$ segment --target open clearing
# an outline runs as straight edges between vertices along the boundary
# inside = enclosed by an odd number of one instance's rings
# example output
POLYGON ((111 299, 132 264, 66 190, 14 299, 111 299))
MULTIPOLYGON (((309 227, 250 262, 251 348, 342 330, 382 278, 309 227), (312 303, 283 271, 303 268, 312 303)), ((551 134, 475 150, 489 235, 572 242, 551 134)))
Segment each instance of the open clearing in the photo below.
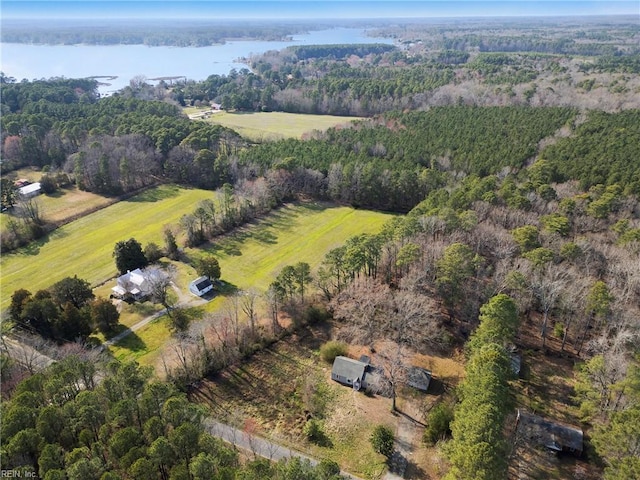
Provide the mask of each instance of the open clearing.
MULTIPOLYGON (((50 195, 40 195, 33 198, 37 204, 42 218, 47 222, 60 223, 74 219, 98 210, 116 202, 118 200, 105 197, 89 192, 79 190, 76 186, 69 188, 61 189, 50 195)), ((7 222, 11 217, 15 217, 13 211, 3 213, 0 217, 0 233, 4 233, 6 228, 7 222)))
POLYGON ((135 237, 143 246, 152 241, 162 246, 162 225, 176 223, 183 214, 190 213, 199 201, 213 196, 213 192, 195 189, 187 189, 171 185, 164 185, 147 191, 86 216, 57 229, 46 237, 14 252, 2 256, 0 263, 2 275, 2 287, 0 308, 6 308, 14 291, 19 288, 25 288, 33 292, 47 287, 64 277, 77 275, 95 285, 101 283, 117 274, 112 254, 116 242, 135 237))
POLYGON ((384 457, 374 452, 369 441, 373 428, 379 424, 386 424, 392 427, 395 421, 390 412, 390 400, 380 397, 371 397, 330 381, 331 366, 321 361, 315 350, 326 337, 322 329, 313 328, 313 334, 308 330, 284 339, 272 347, 263 350, 255 355, 245 364, 227 369, 213 379, 203 381, 197 391, 192 394, 192 399, 207 405, 216 417, 239 428, 270 438, 276 442, 308 453, 317 458, 329 458, 336 461, 347 471, 363 478, 378 478, 385 468, 384 457), (321 422, 326 436, 323 446, 313 445, 306 440, 302 431, 308 416, 308 391, 316 390, 316 402, 326 403, 321 422))
POLYGON ((206 121, 224 126, 233 129, 243 136, 254 141, 261 141, 288 138, 300 138, 306 133, 316 130, 324 131, 329 128, 348 123, 360 117, 355 117, 320 115, 298 114, 279 112, 216 112, 207 116, 206 121))
POLYGON ((80 190, 75 186, 68 189, 61 189, 50 195, 42 195, 36 198, 41 208, 41 212, 44 219, 51 222, 61 222, 74 217, 79 217, 88 212, 107 206, 117 200, 109 198, 97 194, 80 190))
MULTIPOLYGON (((391 214, 354 209, 349 207, 335 207, 327 204, 303 203, 284 206, 261 219, 198 249, 185 249, 186 254, 194 259, 205 251, 213 254, 219 259, 223 281, 239 289, 255 289, 263 293, 285 265, 306 261, 314 271, 329 250, 341 245, 350 237, 357 234, 378 232, 383 224, 391 218, 391 214)), ((161 351, 152 349, 145 351, 144 345, 157 344, 159 331, 154 323, 135 332, 138 338, 134 345, 135 349, 130 349, 126 339, 109 348, 118 359, 135 358, 144 364, 154 364, 161 351)), ((176 282, 183 292, 187 291, 189 280, 195 279, 195 272, 190 266, 179 272, 176 282)), ((220 295, 202 308, 210 312, 220 309, 225 299, 224 295, 220 295)), ((169 332, 165 329, 164 341, 169 338, 169 332)))
POLYGON ((313 271, 321 262, 328 251, 341 245, 349 238, 355 235, 365 233, 377 233, 385 222, 392 218, 391 214, 355 209, 348 207, 338 207, 314 202, 290 205, 280 208, 255 223, 241 228, 232 233, 214 241, 200 249, 187 249, 188 255, 197 254, 203 250, 215 255, 220 263, 223 280, 241 289, 254 288, 264 292, 284 266, 300 262, 307 262, 313 271))
MULTIPOLYGON (((426 394, 407 388, 400 389, 398 400, 399 414, 391 414, 391 399, 380 395, 366 394, 338 384, 330 379, 331 365, 321 360, 319 353, 320 346, 332 337, 334 326, 330 322, 308 326, 257 353, 239 365, 234 365, 200 383, 191 394, 191 399, 207 406, 215 417, 239 428, 271 439, 277 443, 295 448, 316 458, 327 458, 338 462, 343 469, 362 478, 379 479, 386 468, 384 457, 374 452, 370 443, 370 437, 376 425, 384 424, 392 428, 396 434, 398 446, 405 451, 409 464, 405 478, 412 479, 439 478, 446 465, 439 447, 425 447, 421 441, 424 412, 438 401, 443 392, 452 388, 463 373, 463 365, 456 360, 426 355, 415 355, 411 364, 431 366, 434 376, 434 387, 426 394), (312 416, 320 421, 323 439, 315 443, 308 441, 303 431, 305 423, 312 416), (406 430, 407 423, 413 426, 406 430)), ((355 359, 362 351, 371 355, 371 351, 363 346, 351 346, 348 353, 355 359)), ((371 358, 374 365, 377 361, 375 353, 371 358)))
MULTIPOLYGON (((108 205, 114 203, 114 199, 105 197, 94 193, 79 190, 76 186, 71 186, 67 188, 62 188, 49 195, 41 195, 34 198, 37 203, 42 217, 46 222, 62 222, 68 219, 73 218, 108 205)), ((40 181, 43 172, 34 168, 23 168, 7 174, 7 178, 13 181, 19 179, 26 179, 32 182, 40 181)), ((0 231, 3 233, 8 219, 13 216, 13 212, 9 211, 0 215, 0 231)))

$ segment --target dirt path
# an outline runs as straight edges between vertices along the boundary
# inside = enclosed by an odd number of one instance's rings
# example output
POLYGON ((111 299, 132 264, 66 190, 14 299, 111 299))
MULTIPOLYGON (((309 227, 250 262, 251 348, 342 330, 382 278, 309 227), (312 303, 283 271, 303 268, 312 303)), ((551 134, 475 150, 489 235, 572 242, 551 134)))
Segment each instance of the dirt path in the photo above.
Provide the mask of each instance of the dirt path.
POLYGON ((399 468, 390 468, 382 479, 386 480, 399 480, 406 478, 405 473, 407 464, 412 462, 412 456, 416 448, 419 443, 423 425, 419 420, 421 415, 417 407, 412 402, 408 401, 402 407, 402 411, 398 412, 398 421, 395 436, 395 442, 396 452, 392 458, 391 463, 399 466, 399 468))

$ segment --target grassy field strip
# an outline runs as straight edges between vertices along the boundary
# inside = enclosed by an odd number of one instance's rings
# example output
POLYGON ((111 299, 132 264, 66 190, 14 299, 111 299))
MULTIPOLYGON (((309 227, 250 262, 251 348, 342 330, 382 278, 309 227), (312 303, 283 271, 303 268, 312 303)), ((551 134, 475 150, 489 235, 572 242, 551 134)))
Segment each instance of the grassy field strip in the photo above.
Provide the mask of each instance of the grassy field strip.
POLYGON ((162 245, 162 225, 176 223, 183 214, 191 212, 199 200, 212 197, 212 192, 198 189, 185 189, 174 186, 161 186, 106 208, 68 224, 52 232, 47 239, 43 239, 13 253, 3 255, 0 261, 2 290, 0 308, 6 308, 14 291, 19 288, 26 288, 33 292, 46 287, 67 276, 77 275, 93 284, 99 284, 117 273, 112 255, 115 242, 134 237, 143 245, 152 241, 162 245))
POLYGON ((230 128, 250 139, 257 141, 281 138, 301 138, 303 134, 316 130, 324 130, 359 119, 359 117, 349 117, 325 115, 298 114, 279 112, 267 112, 243 113, 218 112, 210 115, 206 121, 230 128))
MULTIPOLYGON (((89 192, 84 192, 74 187, 73 188, 60 190, 51 195, 42 195, 35 197, 35 202, 37 203, 41 217, 48 222, 60 222, 82 214, 87 213, 109 205, 114 200, 89 192)), ((0 232, 5 233, 8 219, 12 217, 16 218, 13 211, 4 213, 0 217, 0 232)))
POLYGON ((393 216, 387 214, 344 207, 325 208, 315 204, 287 206, 275 212, 257 224, 230 235, 210 246, 207 250, 217 256, 220 262, 223 279, 243 289, 251 287, 264 291, 282 268, 286 265, 301 262, 308 262, 314 271, 328 251, 343 244, 346 239, 360 233, 374 233, 379 231, 382 225, 393 216))
POLYGON ((169 328, 169 320, 165 315, 147 325, 141 329, 125 337, 116 345, 109 346, 109 349, 115 358, 121 361, 138 361, 141 365, 154 366, 158 360, 164 346, 171 335, 171 331, 169 328))

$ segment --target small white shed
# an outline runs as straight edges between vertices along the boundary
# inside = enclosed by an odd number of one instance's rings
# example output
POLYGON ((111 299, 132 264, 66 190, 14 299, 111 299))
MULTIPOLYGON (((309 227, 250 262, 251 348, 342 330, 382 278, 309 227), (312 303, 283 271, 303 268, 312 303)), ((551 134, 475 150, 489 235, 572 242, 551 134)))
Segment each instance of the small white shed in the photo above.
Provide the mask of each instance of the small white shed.
POLYGON ((190 283, 189 288, 190 292, 200 297, 211 291, 213 289, 213 285, 209 278, 205 276, 201 276, 195 280, 190 283))

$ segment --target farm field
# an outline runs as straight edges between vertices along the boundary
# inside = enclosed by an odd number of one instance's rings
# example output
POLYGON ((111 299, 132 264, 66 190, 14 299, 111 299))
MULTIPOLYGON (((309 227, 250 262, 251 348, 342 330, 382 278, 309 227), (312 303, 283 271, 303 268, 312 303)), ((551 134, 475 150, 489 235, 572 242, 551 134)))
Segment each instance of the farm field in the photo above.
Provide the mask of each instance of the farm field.
MULTIPOLYGON (((265 291, 284 265, 307 261, 314 271, 329 250, 343 244, 349 237, 361 233, 376 233, 389 218, 393 218, 391 214, 354 209, 349 207, 335 207, 327 204, 304 203, 288 205, 271 213, 266 217, 197 249, 185 249, 185 253, 194 260, 204 251, 216 255, 221 265, 222 280, 239 289, 253 288, 261 292, 265 291)), ((132 349, 127 339, 109 348, 118 359, 134 358, 144 364, 154 364, 161 352, 158 348, 146 350, 143 345, 157 345, 159 333, 164 333, 164 340, 169 339, 170 331, 161 329, 154 323, 137 331, 137 339, 132 349)), ((185 276, 193 280, 194 270, 190 267, 180 272, 176 280, 182 291, 187 292, 188 281, 185 276)), ((200 309, 211 312, 220 309, 225 299, 224 295, 220 295, 200 309)), ((165 316, 157 322, 166 321, 165 316)))
POLYGON ((112 254, 116 242, 134 237, 144 246, 151 241, 162 245, 162 225, 176 223, 182 215, 190 212, 198 201, 212 197, 212 191, 186 189, 171 185, 165 185, 144 192, 127 200, 122 201, 70 223, 54 231, 46 237, 14 252, 2 256, 0 260, 2 286, 0 308, 6 308, 14 291, 19 288, 26 288, 33 292, 46 287, 65 277, 77 275, 95 285, 101 283, 117 274, 112 254))
POLYGON ((245 137, 255 141, 271 140, 285 138, 300 138, 306 133, 316 130, 324 130, 359 119, 359 117, 350 117, 323 115, 298 114, 279 112, 264 112, 246 113, 217 112, 208 116, 206 121, 224 126, 233 129, 245 137))
POLYGON ((357 210, 350 207, 339 207, 315 202, 290 205, 278 209, 256 223, 241 228, 234 232, 199 249, 186 249, 190 255, 197 255, 203 250, 216 256, 220 263, 223 280, 241 289, 254 288, 264 292, 283 266, 300 262, 307 262, 314 271, 328 251, 343 244, 349 237, 363 233, 376 233, 393 215, 384 213, 365 210, 357 210))
POLYGON ((40 205, 43 218, 47 221, 56 222, 60 222, 106 206, 116 200, 89 192, 80 190, 75 186, 69 189, 63 189, 51 195, 42 195, 36 198, 40 205))
MULTIPOLYGON (((93 193, 79 190, 76 186, 72 186, 68 188, 62 188, 50 195, 42 195, 35 197, 37 203, 42 217, 49 222, 59 222, 108 205, 115 200, 93 193)), ((26 179, 32 182, 40 181, 43 174, 41 171, 34 168, 23 168, 6 175, 12 181, 19 179, 26 179)), ((6 225, 8 219, 12 216, 12 212, 7 212, 0 216, 0 231, 4 232, 6 225)))
MULTIPOLYGON (((48 222, 61 222, 107 206, 116 200, 89 192, 80 190, 75 186, 71 188, 61 189, 50 195, 41 195, 34 198, 39 207, 42 218, 48 222)), ((7 218, 4 213, 0 218, 2 218, 2 229, 4 230, 7 218)))

